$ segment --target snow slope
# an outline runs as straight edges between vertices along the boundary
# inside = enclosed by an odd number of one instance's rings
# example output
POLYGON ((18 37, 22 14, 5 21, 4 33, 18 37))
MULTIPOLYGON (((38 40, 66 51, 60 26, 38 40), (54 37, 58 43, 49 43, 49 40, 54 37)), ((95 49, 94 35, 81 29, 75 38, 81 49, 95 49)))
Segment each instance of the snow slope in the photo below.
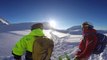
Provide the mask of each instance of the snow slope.
MULTIPOLYGON (((70 56, 71 60, 72 60, 72 58, 74 55, 76 50, 78 50, 77 47, 79 43, 82 36, 80 35, 73 35, 65 34, 57 32, 51 31, 52 30, 48 31, 44 31, 44 32, 46 36, 50 36, 50 38, 52 38, 54 42, 55 45, 53 53, 51 59, 54 60, 58 60, 58 56, 64 55, 64 53, 66 53, 70 56)), ((1 33, 0 34, 0 42, 1 40, 0 45, 0 60, 13 60, 13 56, 11 54, 11 50, 12 48, 19 39, 24 35, 28 34, 30 31, 31 30, 25 30, 21 31, 12 31, 4 33, 5 32, 1 33)), ((107 54, 107 47, 104 52, 105 53, 103 53, 99 56, 100 55, 96 56, 98 55, 94 55, 89 59, 92 60, 106 60, 107 54)))
MULTIPOLYGON (((0 45, 0 50, 1 48, 0 52, 0 56, 7 56, 11 54, 11 51, 10 53, 11 49, 16 42, 24 35, 26 34, 24 32, 26 31, 15 31, 17 32, 13 31, 14 32, 10 31, 12 32, 0 33, 0 42, 1 40, 0 45), (22 32, 23 32, 23 33, 22 34, 22 32)), ((27 31, 26 32, 27 34, 27 31)))

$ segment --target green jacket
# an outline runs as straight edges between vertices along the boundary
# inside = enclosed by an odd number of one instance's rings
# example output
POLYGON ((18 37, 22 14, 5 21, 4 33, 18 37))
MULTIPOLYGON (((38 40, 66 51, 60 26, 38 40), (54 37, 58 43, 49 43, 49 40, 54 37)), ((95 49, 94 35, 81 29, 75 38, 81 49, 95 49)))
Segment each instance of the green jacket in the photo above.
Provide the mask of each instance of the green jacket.
POLYGON ((19 40, 16 44, 12 50, 12 53, 16 54, 14 55, 22 56, 25 52, 26 51, 32 52, 33 43, 36 38, 34 37, 37 36, 44 36, 43 32, 44 31, 40 29, 36 29, 30 32, 30 33, 19 40))

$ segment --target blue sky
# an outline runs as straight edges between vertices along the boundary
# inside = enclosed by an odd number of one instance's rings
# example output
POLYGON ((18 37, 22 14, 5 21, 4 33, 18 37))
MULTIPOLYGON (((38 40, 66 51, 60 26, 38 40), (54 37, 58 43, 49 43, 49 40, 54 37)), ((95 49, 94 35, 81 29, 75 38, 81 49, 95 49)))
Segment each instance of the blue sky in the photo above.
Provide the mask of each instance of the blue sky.
POLYGON ((96 27, 94 28, 107 30, 107 1, 105 0, 0 0, 0 17, 1 17, 11 22, 12 23, 29 22, 34 22, 32 21, 39 22, 37 21, 41 22, 48 21, 50 18, 55 20, 57 24, 57 28, 64 29, 66 29, 72 26, 79 25, 83 22, 86 21, 88 21, 92 23, 92 24, 96 27))

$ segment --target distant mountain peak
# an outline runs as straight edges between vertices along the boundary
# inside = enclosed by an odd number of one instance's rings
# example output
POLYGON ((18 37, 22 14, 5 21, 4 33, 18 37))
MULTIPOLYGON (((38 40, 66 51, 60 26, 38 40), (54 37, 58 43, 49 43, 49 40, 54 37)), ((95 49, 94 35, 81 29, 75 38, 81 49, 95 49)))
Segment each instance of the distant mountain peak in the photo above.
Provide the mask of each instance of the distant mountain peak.
MULTIPOLYGON (((78 26, 73 26, 67 29, 67 30, 70 34, 74 34, 78 35, 82 34, 82 30, 81 25, 76 25, 78 26)), ((105 34, 107 33, 107 30, 97 30, 96 28, 97 32, 105 34)))
POLYGON ((76 25, 78 26, 73 26, 67 29, 68 30, 81 30, 81 28, 82 30, 81 25, 76 25))
POLYGON ((10 23, 6 20, 2 18, 0 18, 0 24, 10 25, 8 24, 10 23))

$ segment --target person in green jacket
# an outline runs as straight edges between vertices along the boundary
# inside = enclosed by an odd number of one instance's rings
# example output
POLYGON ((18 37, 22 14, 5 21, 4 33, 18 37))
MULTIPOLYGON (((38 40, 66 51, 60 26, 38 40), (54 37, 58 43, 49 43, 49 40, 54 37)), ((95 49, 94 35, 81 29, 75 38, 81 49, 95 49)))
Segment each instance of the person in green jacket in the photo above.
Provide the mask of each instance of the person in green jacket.
POLYGON ((21 57, 24 53, 25 55, 25 59, 28 60, 32 60, 32 49, 34 40, 36 39, 35 36, 44 36, 43 29, 43 24, 42 23, 38 23, 31 26, 31 32, 27 35, 26 35, 19 40, 13 48, 12 51, 12 53, 14 57, 14 59, 19 60, 21 60, 21 57))

